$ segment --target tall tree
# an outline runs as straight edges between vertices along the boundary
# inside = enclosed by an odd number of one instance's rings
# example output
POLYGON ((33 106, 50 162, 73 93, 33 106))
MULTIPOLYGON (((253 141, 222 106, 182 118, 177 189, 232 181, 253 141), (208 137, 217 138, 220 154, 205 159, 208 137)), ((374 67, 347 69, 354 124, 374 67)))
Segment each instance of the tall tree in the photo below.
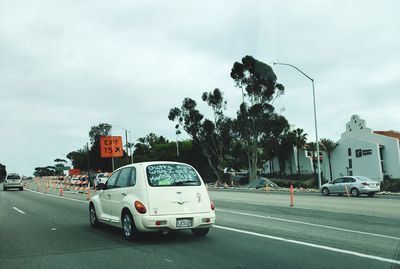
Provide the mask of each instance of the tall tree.
MULTIPOLYGON (((90 163, 90 170, 112 171, 112 167, 111 162, 109 158, 100 158, 100 136, 109 136, 111 133, 112 125, 105 123, 101 123, 90 128, 89 134, 90 142, 90 146, 86 145, 81 149, 71 152, 67 154, 67 158, 70 159, 75 169, 88 170, 88 163, 90 163)), ((126 161, 122 162, 117 161, 118 165, 116 167, 126 164, 126 161)), ((126 154, 125 150, 123 154, 126 154)))
POLYGON ((296 145, 297 151, 297 165, 298 177, 300 178, 301 173, 300 170, 300 153, 301 149, 303 149, 306 143, 307 139, 307 135, 308 134, 304 133, 304 130, 300 128, 296 128, 298 129, 293 130, 294 142, 295 147, 296 145))
POLYGON ((7 173, 6 170, 6 166, 1 164, 0 162, 0 180, 2 180, 6 177, 7 173))
POLYGON ((38 177, 49 176, 54 176, 59 175, 61 174, 57 173, 56 168, 53 166, 48 166, 44 167, 36 167, 34 172, 34 176, 38 177))
POLYGON ((73 151, 69 153, 68 153, 66 157, 70 160, 74 168, 83 170, 86 169, 87 165, 87 152, 83 149, 78 149, 80 150, 73 151))
POLYGON ((218 88, 213 91, 211 92, 204 92, 202 95, 202 100, 208 104, 213 109, 213 120, 207 119, 197 108, 197 104, 192 98, 185 98, 180 109, 176 107, 171 109, 168 116, 169 120, 178 122, 175 127, 179 135, 181 127, 192 138, 194 142, 200 144, 211 168, 217 178, 221 182, 226 153, 230 146, 231 140, 232 142, 231 130, 232 123, 230 119, 224 116, 223 111, 225 108, 226 102, 223 97, 222 93, 218 88))
MULTIPOLYGON (((112 171, 112 166, 110 158, 101 158, 100 151, 100 136, 107 136, 111 135, 111 131, 112 127, 109 123, 101 123, 97 125, 92 126, 89 132, 89 136, 91 145, 90 149, 83 150, 86 154, 88 152, 85 150, 89 150, 89 155, 91 169, 95 170, 95 171, 99 170, 104 171, 112 171)), ((87 164, 84 166, 82 167, 87 167, 87 164)))
POLYGON ((64 175, 64 172, 63 171, 68 168, 65 167, 65 164, 67 164, 67 161, 63 159, 57 158, 54 160, 55 164, 54 166, 57 174, 58 175, 64 175))
POLYGON ((316 153, 317 149, 316 144, 315 142, 308 142, 310 143, 306 143, 305 147, 307 151, 311 152, 311 155, 313 167, 313 176, 315 181, 317 182, 317 177, 316 168, 317 160, 316 153))
MULTIPOLYGON (((286 170, 286 161, 289 160, 289 164, 291 170, 292 166, 291 154, 293 151, 293 147, 295 142, 295 138, 292 132, 289 131, 289 128, 287 128, 284 133, 281 134, 276 141, 277 141, 276 150, 276 154, 279 160, 280 166, 281 175, 284 175, 286 170)), ((290 172, 290 174, 292 174, 292 170, 290 172)))
POLYGON ((332 140, 324 138, 322 138, 321 140, 320 138, 320 143, 322 151, 323 151, 327 154, 329 163, 330 177, 330 181, 332 181, 332 172, 331 159, 331 155, 334 150, 338 145, 338 143, 337 143, 332 140))
POLYGON ((283 93, 284 89, 283 85, 277 83, 277 77, 270 66, 253 58, 252 56, 244 56, 241 62, 235 62, 231 71, 231 77, 235 82, 237 87, 241 89, 242 93, 242 103, 237 113, 237 117, 235 121, 235 130, 238 141, 242 143, 247 155, 249 170, 249 176, 250 180, 254 180, 257 175, 258 152, 262 137, 265 132, 265 125, 274 113, 273 101, 283 93))

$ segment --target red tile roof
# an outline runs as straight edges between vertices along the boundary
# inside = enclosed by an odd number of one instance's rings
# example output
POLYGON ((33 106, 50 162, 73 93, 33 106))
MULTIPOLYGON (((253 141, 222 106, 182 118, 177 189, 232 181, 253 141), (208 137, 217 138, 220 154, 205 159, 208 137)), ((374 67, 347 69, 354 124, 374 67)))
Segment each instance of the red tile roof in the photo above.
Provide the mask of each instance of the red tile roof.
POLYGON ((383 135, 386 136, 398 139, 399 141, 400 139, 400 132, 392 130, 388 130, 390 131, 374 131, 375 134, 383 135))

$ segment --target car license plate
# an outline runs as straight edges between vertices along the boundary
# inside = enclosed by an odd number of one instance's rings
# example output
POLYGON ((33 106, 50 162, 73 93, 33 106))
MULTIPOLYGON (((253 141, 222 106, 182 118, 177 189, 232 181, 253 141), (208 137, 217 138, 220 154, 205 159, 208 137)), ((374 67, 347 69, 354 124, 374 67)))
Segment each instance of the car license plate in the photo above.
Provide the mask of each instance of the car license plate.
POLYGON ((179 228, 183 228, 192 227, 192 219, 177 219, 176 222, 176 227, 179 228))

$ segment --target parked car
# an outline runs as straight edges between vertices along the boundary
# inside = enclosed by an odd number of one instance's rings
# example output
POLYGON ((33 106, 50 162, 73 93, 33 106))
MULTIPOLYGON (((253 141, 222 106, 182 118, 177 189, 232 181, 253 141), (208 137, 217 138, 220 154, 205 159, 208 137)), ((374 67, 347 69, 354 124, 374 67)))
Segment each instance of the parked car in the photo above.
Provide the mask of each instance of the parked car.
POLYGON ((108 173, 98 173, 95 178, 94 180, 94 184, 96 187, 101 183, 105 184, 107 181, 109 177, 108 173))
POLYGON ((16 173, 8 173, 6 176, 6 177, 3 184, 3 190, 6 191, 10 188, 17 188, 21 191, 23 191, 23 185, 21 177, 16 173))
POLYGON ((73 178, 72 176, 70 183, 71 181, 71 184, 75 185, 81 183, 79 182, 83 181, 81 178, 81 176, 74 176, 73 178))
POLYGON ((90 226, 95 227, 102 223, 122 228, 125 238, 132 240, 141 232, 159 231, 164 232, 175 230, 190 229, 195 236, 205 236, 213 225, 215 221, 214 204, 210 199, 205 185, 200 175, 193 167, 183 163, 169 162, 145 162, 129 165, 119 168, 113 173, 105 184, 99 184, 100 193, 92 197, 89 204, 90 226))
POLYGON ((367 177, 361 176, 343 176, 321 186, 322 195, 327 196, 331 194, 344 194, 348 193, 355 197, 361 194, 366 194, 371 197, 376 193, 380 191, 380 183, 367 177))

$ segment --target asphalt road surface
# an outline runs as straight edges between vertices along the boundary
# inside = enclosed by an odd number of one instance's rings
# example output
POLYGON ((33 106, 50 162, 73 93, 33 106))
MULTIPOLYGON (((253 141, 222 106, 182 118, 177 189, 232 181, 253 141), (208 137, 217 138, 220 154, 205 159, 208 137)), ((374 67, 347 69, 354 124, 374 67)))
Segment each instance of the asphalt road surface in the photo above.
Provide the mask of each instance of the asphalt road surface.
POLYGON ((216 204, 217 223, 205 238, 195 238, 188 230, 166 235, 154 233, 145 235, 135 242, 129 242, 124 239, 120 229, 105 226, 95 229, 89 226, 88 205, 84 195, 65 193, 63 198, 27 190, 23 191, 0 191, 0 268, 179 268, 353 268, 400 268, 400 199, 369 198, 325 197, 318 195, 295 195, 294 207, 289 207, 289 197, 287 193, 258 193, 223 191, 210 191, 210 195, 216 204))

